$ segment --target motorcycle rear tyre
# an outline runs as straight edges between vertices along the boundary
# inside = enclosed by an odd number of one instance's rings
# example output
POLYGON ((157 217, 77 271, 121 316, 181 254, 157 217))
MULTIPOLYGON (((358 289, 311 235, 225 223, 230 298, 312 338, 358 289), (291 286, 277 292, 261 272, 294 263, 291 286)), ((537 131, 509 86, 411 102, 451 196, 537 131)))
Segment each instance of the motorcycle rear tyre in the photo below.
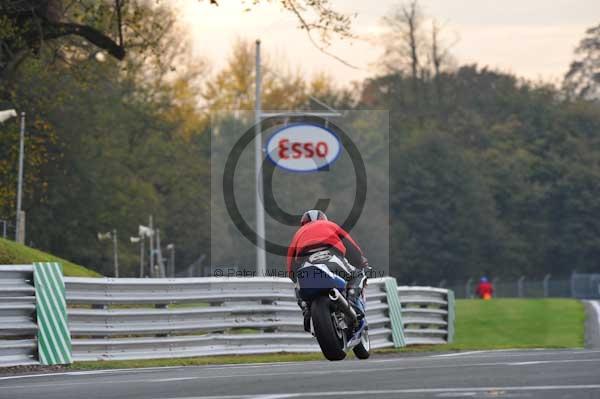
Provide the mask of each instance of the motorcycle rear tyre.
POLYGON ((346 356, 344 349, 344 339, 339 337, 332 317, 331 302, 327 296, 323 296, 318 298, 312 303, 311 310, 311 314, 314 328, 314 332, 323 354, 328 360, 333 361, 343 360, 346 356))

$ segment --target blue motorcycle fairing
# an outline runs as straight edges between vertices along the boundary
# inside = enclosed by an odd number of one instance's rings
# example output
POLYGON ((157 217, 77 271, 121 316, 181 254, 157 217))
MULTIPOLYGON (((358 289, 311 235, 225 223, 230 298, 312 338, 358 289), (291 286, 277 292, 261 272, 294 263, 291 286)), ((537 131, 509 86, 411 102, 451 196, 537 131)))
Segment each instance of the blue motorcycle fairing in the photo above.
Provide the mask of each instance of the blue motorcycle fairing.
POLYGON ((322 264, 314 264, 304 263, 306 264, 297 270, 297 279, 300 297, 304 300, 309 301, 320 295, 325 291, 328 291, 334 288, 336 288, 343 293, 346 288, 346 282, 343 278, 332 273, 326 265, 322 264))
POLYGON ((356 331, 351 338, 346 344, 347 348, 353 347, 359 343, 362 335, 367 325, 366 320, 362 319, 360 322, 359 326, 356 331))

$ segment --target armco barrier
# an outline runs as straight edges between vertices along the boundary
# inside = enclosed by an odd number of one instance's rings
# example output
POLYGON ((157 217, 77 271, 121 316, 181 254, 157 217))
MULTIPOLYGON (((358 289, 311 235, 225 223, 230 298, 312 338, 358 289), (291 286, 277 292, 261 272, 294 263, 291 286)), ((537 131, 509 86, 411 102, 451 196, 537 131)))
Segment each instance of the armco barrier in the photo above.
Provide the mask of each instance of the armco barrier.
POLYGON ((66 278, 68 312, 72 337, 74 360, 166 358, 243 353, 263 353, 284 351, 305 352, 315 350, 309 335, 301 333, 301 324, 289 282, 282 279, 257 278, 253 279, 205 278, 173 279, 154 279, 66 278), (91 305, 91 308, 82 308, 83 305, 91 305))
POLYGON ((404 336, 407 345, 420 344, 441 344, 452 342, 454 331, 454 295, 451 290, 429 287, 414 287, 402 286, 398 288, 398 294, 402 307, 402 319, 404 336))
POLYGON ((0 367, 20 365, 38 364, 36 357, 37 347, 36 337, 37 325, 35 321, 36 305, 36 298, 33 283, 33 265, 14 265, 12 266, 0 266, 0 367))
MULTIPOLYGON (((249 353, 298 352, 318 352, 319 348, 313 337, 303 331, 301 314, 298 310, 291 280, 279 278, 200 278, 178 279, 115 279, 65 278, 74 360, 161 358, 249 353)), ((377 348, 394 347, 383 278, 370 281, 368 291, 368 315, 372 347, 377 348)))
MULTIPOLYGON (((0 340, 0 365, 36 364, 39 358, 43 364, 65 363, 85 360, 167 358, 246 353, 318 352, 319 348, 314 338, 303 331, 301 315, 295 301, 292 283, 286 278, 196 278, 158 279, 64 278, 65 289, 61 288, 63 279, 57 264, 37 264, 33 266, 0 266, 0 338, 12 338, 0 340), (64 303, 64 292, 68 309, 63 315, 64 303)), ((372 348, 398 347, 415 344, 444 343, 452 339, 454 314, 452 291, 426 287, 397 287, 394 278, 370 279, 367 289, 367 313, 372 348)))

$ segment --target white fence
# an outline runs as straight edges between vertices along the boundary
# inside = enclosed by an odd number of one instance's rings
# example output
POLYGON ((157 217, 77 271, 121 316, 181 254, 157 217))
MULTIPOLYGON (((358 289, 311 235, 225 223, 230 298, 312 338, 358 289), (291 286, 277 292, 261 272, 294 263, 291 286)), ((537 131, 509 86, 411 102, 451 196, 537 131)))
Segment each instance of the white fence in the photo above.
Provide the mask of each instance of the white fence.
MULTIPOLYGON (((74 361, 121 359, 173 358, 212 355, 291 352, 318 352, 319 348, 314 338, 303 330, 301 314, 297 306, 291 280, 281 278, 179 278, 175 279, 85 278, 66 277, 65 282, 69 330, 72 340, 72 356, 74 361)), ((379 348, 418 344, 438 344, 453 339, 453 294, 447 290, 425 287, 397 287, 392 278, 370 279, 367 289, 367 316, 372 347, 379 348), (399 312, 390 312, 393 303, 397 303, 400 298, 399 312), (401 322, 396 321, 390 314, 401 314, 401 322), (392 336, 398 337, 398 331, 404 338, 400 341, 392 336), (394 292, 388 292, 392 280, 394 292), (391 302, 390 294, 397 297, 391 302)), ((32 268, 17 269, 0 266, 0 321, 2 325, 0 331, 13 334, 12 338, 28 335, 28 340, 0 340, 0 365, 35 363, 36 343, 33 336, 36 332, 35 315, 35 288, 32 284, 32 268)))

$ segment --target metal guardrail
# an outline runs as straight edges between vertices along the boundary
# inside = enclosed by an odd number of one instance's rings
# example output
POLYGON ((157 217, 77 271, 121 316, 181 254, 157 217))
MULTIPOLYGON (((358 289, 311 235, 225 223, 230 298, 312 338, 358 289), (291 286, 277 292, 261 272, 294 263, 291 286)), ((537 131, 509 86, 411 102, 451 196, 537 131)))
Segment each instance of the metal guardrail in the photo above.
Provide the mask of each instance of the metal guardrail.
POLYGON ((389 315, 389 309, 387 301, 387 295, 385 287, 385 282, 386 278, 378 278, 368 280, 366 291, 366 314, 369 325, 369 336, 372 349, 379 349, 383 348, 394 347, 394 343, 392 335, 392 330, 391 319, 389 315))
POLYGON ((453 337, 454 321, 454 301, 452 292, 446 289, 427 287, 402 286, 397 288, 402 308, 402 318, 405 341, 407 345, 421 344, 443 344, 452 341, 453 337))
POLYGON ((33 265, 15 265, 13 266, 0 266, 0 367, 19 365, 39 364, 36 359, 37 345, 36 339, 37 325, 35 321, 36 305, 35 289, 33 285, 33 265))
POLYGON ((197 278, 156 278, 150 279, 128 278, 85 278, 65 277, 68 303, 76 304, 124 305, 133 304, 154 304, 161 305, 203 302, 213 304, 221 304, 225 302, 249 301, 258 300, 295 302, 295 298, 290 280, 282 278, 231 278, 219 277, 197 278))
MULTIPOLYGON (((303 331, 301 314, 297 306, 291 280, 282 278, 180 278, 176 279, 88 278, 66 277, 65 282, 69 332, 72 339, 71 353, 73 360, 173 358, 211 355, 290 352, 319 352, 315 338, 303 331)), ((366 295, 371 345, 373 349, 416 344, 438 344, 452 340, 454 325, 454 296, 451 290, 426 287, 399 287, 396 292, 395 280, 389 277, 369 280, 366 295)), ((34 280, 34 266, 0 266, 0 366, 38 364, 37 359, 36 289, 46 292, 44 279, 34 280)))
MULTIPOLYGON (((318 352, 319 348, 313 337, 303 331, 301 314, 296 304, 291 280, 281 278, 213 278, 163 279, 111 279, 65 278, 69 319, 74 360, 165 358, 195 356, 252 353, 299 352, 318 352)), ((387 308, 383 279, 376 279, 369 282, 368 317, 373 348, 392 347, 390 321, 386 314, 387 308)))

